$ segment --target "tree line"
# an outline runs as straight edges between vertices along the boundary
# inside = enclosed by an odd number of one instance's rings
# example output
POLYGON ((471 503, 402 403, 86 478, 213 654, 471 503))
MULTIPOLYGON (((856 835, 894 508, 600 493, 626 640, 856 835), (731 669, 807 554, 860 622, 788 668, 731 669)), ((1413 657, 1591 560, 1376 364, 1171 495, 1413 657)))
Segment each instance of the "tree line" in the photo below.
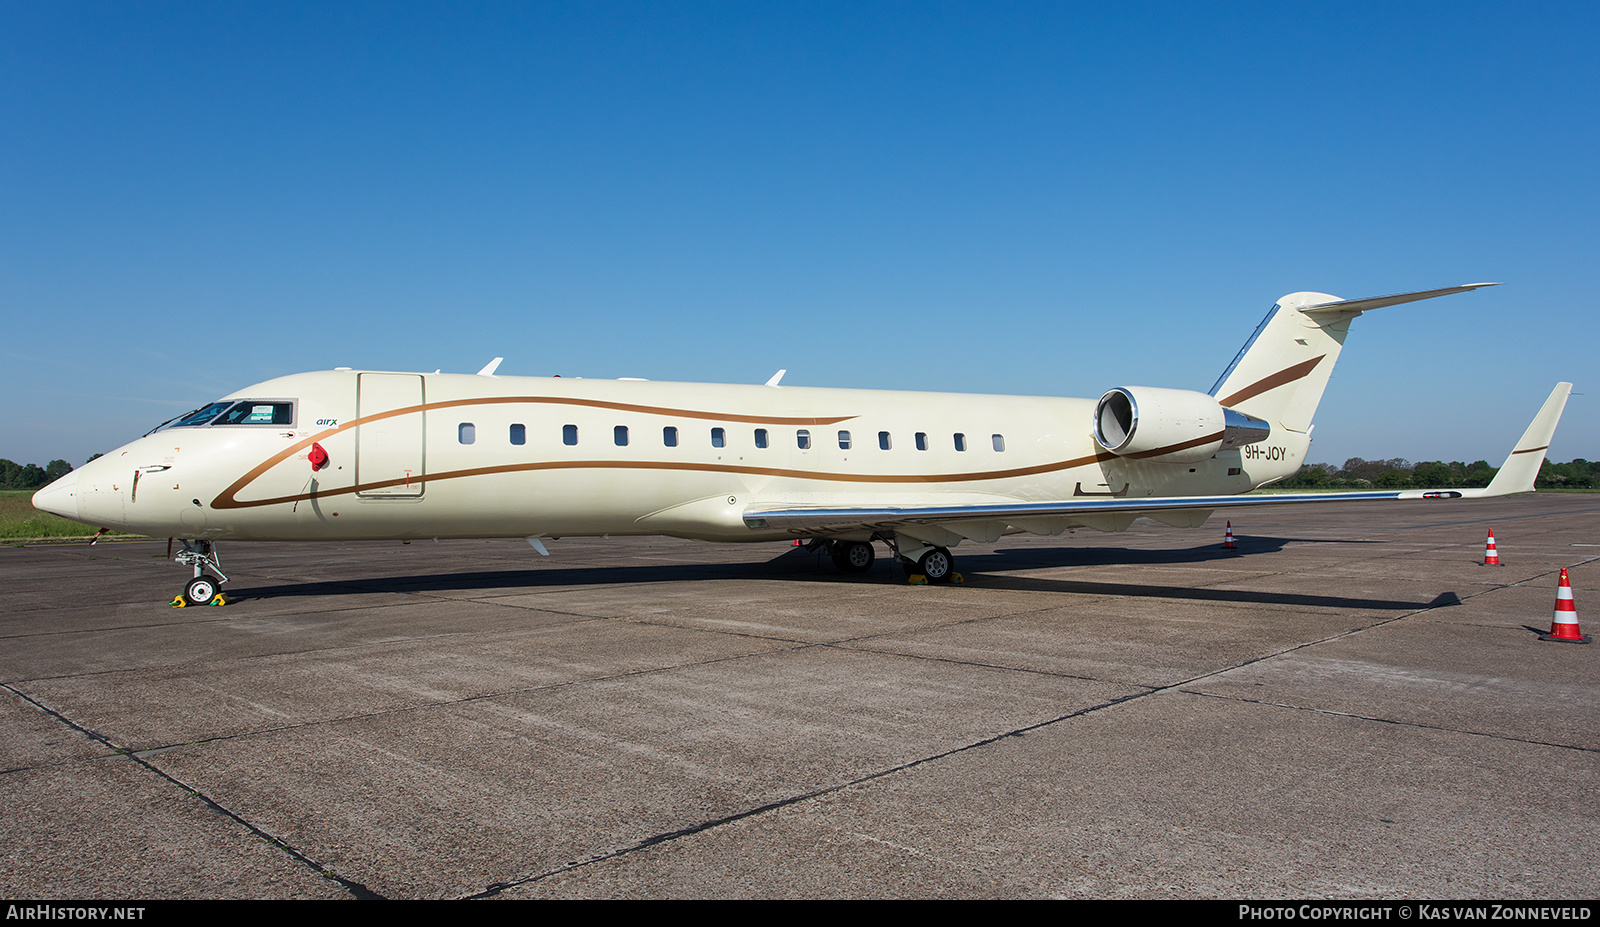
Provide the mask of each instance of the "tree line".
POLYGON ((8 459, 0 459, 0 490, 34 490, 42 487, 75 469, 63 459, 52 460, 44 468, 32 463, 20 465, 8 459))
MULTIPOLYGON (((1400 458, 1367 461, 1357 457, 1348 459, 1341 468, 1325 463, 1306 464, 1294 475, 1276 484, 1280 488, 1319 490, 1466 488, 1487 486, 1499 469, 1482 460, 1470 463, 1434 461, 1413 463, 1400 458)), ((1578 458, 1564 464, 1544 460, 1535 484, 1537 489, 1600 489, 1600 462, 1578 458)))

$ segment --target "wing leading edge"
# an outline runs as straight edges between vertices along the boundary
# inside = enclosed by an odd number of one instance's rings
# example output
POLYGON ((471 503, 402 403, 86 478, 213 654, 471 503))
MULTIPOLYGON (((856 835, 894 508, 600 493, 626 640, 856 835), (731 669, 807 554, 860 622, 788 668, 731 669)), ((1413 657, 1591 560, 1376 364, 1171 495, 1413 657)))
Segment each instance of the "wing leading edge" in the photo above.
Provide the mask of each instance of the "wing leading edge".
POLYGON ((1007 503, 939 506, 886 506, 778 507, 750 506, 742 517, 750 529, 781 530, 800 535, 944 525, 979 522, 1017 524, 1041 519, 1151 516, 1170 523, 1181 512, 1194 513, 1196 525, 1214 510, 1241 507, 1348 501, 1483 498, 1531 492, 1573 384, 1558 383, 1487 488, 1241 495, 1082 499, 1037 503, 1007 503))

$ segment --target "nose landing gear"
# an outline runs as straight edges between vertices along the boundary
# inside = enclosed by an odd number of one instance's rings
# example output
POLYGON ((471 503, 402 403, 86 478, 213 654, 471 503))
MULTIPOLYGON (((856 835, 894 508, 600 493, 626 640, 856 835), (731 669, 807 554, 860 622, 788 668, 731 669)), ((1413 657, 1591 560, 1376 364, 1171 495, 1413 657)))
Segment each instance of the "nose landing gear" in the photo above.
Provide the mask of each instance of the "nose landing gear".
POLYGON ((183 550, 176 555, 175 560, 181 564, 192 566, 194 575, 183 591, 169 603, 174 607, 199 606, 205 605, 222 606, 228 603, 220 590, 221 584, 229 581, 220 568, 220 560, 214 542, 200 540, 194 541, 182 540, 183 550), (217 576, 216 580, 205 574, 208 567, 217 576))

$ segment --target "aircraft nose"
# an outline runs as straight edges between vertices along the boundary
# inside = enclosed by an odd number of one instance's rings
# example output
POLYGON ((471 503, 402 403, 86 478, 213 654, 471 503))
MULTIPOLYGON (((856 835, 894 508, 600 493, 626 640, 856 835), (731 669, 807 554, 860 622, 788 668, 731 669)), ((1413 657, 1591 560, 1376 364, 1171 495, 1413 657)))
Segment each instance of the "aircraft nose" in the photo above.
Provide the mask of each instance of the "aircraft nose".
POLYGON ((37 491, 32 497, 32 505, 37 509, 71 519, 76 520, 79 516, 77 495, 78 477, 77 471, 72 471, 37 491))

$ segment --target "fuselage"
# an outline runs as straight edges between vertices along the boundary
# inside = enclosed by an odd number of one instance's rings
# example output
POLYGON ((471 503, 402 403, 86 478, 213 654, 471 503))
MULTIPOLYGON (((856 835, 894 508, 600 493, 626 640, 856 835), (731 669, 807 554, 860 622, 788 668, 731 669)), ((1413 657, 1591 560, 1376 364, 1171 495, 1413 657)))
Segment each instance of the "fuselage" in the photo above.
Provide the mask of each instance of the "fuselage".
MULTIPOLYGON (((338 370, 279 377, 223 397, 233 408, 215 422, 167 427, 96 459, 40 493, 36 505, 93 525, 155 536, 216 540, 386 539, 654 534, 727 541, 760 541, 792 535, 747 527, 745 511, 763 506, 908 505, 1037 502, 1095 496, 1137 497, 1241 493, 1295 472, 1309 444, 1303 435, 1274 436, 1266 442, 1182 465, 1118 457, 1097 444, 1090 432, 1095 400, 917 392, 338 370)), ((1040 529, 1050 531, 1081 525, 1115 531, 1131 520, 1059 519, 1040 529)))

